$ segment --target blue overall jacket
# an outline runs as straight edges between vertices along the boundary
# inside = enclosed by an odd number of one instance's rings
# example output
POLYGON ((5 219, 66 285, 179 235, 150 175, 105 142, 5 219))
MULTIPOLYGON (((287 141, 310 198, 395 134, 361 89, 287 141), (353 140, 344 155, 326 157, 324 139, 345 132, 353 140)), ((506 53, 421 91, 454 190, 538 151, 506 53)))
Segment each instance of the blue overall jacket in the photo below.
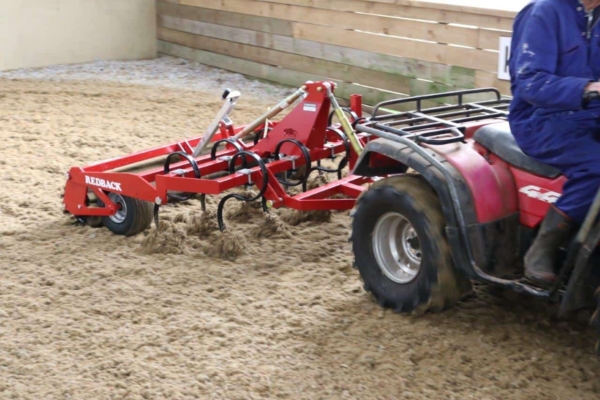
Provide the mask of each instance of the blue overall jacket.
MULTIPOLYGON (((600 79, 600 24, 596 21, 590 20, 580 0, 533 0, 518 14, 514 22, 509 65, 513 98, 510 110, 510 123, 518 142, 527 143, 526 136, 536 134, 527 130, 528 122, 553 114, 581 110, 584 87, 590 82, 600 79)), ((592 109, 600 105, 591 104, 592 109)))
POLYGON ((532 0, 517 16, 514 23, 509 66, 513 98, 510 108, 509 120, 512 132, 520 148, 528 155, 560 170, 567 178, 562 195, 555 204, 558 208, 579 222, 583 220, 600 184, 600 101, 592 102, 586 110, 582 106, 585 85, 600 78, 600 23, 598 19, 600 8, 588 14, 579 0, 532 0))

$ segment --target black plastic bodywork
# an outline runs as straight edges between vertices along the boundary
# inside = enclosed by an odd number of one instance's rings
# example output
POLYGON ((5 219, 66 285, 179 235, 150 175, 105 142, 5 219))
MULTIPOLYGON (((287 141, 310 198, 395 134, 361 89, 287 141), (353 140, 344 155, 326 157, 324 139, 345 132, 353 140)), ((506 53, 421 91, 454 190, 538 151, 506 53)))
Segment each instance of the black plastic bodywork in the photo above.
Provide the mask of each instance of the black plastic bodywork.
POLYGON ((519 215, 520 214, 516 213, 499 220, 483 224, 475 224, 468 227, 469 240, 473 244, 474 256, 476 261, 480 266, 481 270, 490 275, 503 279, 515 279, 519 277, 522 270, 520 255, 519 236, 514 234, 520 230, 519 215))

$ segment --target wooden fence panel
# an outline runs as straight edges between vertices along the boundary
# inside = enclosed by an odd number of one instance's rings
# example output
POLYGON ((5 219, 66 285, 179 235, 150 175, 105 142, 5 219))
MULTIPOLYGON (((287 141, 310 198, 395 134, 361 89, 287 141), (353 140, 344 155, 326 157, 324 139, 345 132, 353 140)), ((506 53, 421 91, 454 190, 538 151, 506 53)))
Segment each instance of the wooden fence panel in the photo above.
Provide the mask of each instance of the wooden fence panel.
POLYGON ((329 79, 338 82, 337 96, 346 98, 353 93, 362 93, 367 104, 396 97, 479 87, 495 87, 505 94, 510 94, 509 82, 497 80, 499 37, 509 36, 514 13, 407 0, 165 0, 157 2, 159 46, 161 53, 193 59, 213 66, 288 85, 297 86, 306 80, 329 79))
MULTIPOLYGON (((158 40, 158 52, 199 62, 214 67, 227 70, 273 82, 291 86, 298 87, 310 80, 332 80, 328 77, 305 73, 238 58, 223 55, 216 53, 199 50, 165 41, 158 40)), ((384 91, 344 82, 333 80, 338 85, 335 92, 337 97, 347 99, 353 94, 361 94, 368 104, 375 104, 383 101, 405 97, 406 96, 399 93, 384 91)), ((433 106, 435 103, 423 103, 433 106)), ((401 107, 407 110, 412 107, 401 107)))
POLYGON ((188 5, 264 17, 295 21, 294 37, 303 38, 326 43, 348 45, 350 39, 358 44, 348 46, 353 47, 360 45, 360 49, 375 52, 414 58, 471 68, 473 59, 481 65, 481 69, 492 71, 496 68, 494 53, 477 51, 473 46, 476 39, 475 30, 464 28, 449 30, 448 25, 419 23, 374 15, 297 6, 292 5, 250 0, 179 0, 179 4, 188 5), (415 30, 415 26, 429 25, 421 29, 415 30), (451 36, 439 42, 445 33, 451 36), (451 47, 442 43, 469 47, 451 47))
POLYGON ((208 18, 202 18, 197 21, 183 20, 165 14, 159 16, 159 25, 163 27, 240 43, 282 51, 335 62, 412 78, 419 78, 461 87, 475 87, 475 71, 449 65, 436 63, 430 63, 418 60, 381 54, 358 50, 351 48, 298 39, 289 36, 264 34, 264 31, 236 28, 240 24, 220 25, 202 21, 212 21, 208 18))

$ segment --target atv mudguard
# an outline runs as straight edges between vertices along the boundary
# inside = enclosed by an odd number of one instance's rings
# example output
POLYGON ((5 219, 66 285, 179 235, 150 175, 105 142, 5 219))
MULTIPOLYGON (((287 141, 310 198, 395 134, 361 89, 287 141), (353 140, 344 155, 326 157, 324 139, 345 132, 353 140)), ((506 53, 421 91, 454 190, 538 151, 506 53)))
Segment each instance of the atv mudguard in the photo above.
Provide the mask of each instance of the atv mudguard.
MULTIPOLYGON (((502 218, 484 223, 479 223, 470 189, 463 177, 446 159, 430 149, 423 148, 427 153, 441 163, 447 170, 452 178, 451 182, 429 161, 408 145, 383 138, 379 138, 369 142, 364 148, 355 165, 353 174, 372 177, 405 173, 409 168, 421 175, 438 195, 446 222, 446 233, 456 268, 471 279, 480 279, 481 275, 475 271, 467 250, 465 241, 469 241, 476 266, 486 274, 499 278, 511 278, 519 261, 519 235, 507 235, 506 232, 516 232, 520 229, 518 213, 513 213, 502 218), (396 162, 380 168, 372 159, 376 159, 380 154, 396 162), (458 209, 462 210, 463 217, 467 232, 467 237, 461 233, 457 213, 458 209), (454 185, 457 199, 460 203, 458 208, 450 193, 450 185, 454 185)), ((501 195, 488 192, 488 196, 501 195)))

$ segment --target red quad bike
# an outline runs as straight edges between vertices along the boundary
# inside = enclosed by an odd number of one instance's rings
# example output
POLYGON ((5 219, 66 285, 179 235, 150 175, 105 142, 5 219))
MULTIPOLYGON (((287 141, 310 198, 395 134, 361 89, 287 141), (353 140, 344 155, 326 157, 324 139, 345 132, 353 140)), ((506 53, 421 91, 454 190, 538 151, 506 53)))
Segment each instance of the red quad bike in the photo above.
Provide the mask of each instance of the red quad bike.
MULTIPOLYGON (((372 177, 376 182, 360 196, 352 213, 352 243, 356 266, 367 290, 381 306, 402 312, 418 314, 427 310, 440 311, 453 305, 471 291, 471 280, 494 284, 522 293, 560 303, 559 317, 565 317, 575 311, 592 306, 596 309, 591 322, 600 333, 600 303, 595 305, 594 294, 600 284, 599 256, 596 248, 600 238, 600 223, 596 220, 600 209, 600 191, 584 223, 569 247, 561 250, 557 283, 551 288, 538 287, 523 278, 523 257, 535 237, 538 227, 550 206, 560 195, 565 179, 561 172, 525 155, 517 145, 507 122, 509 99, 503 99, 494 88, 444 93, 383 102, 375 106, 371 117, 354 124, 358 133, 366 133, 378 138, 367 142, 352 172, 359 176, 372 177), (416 111, 380 113, 381 109, 394 107, 408 102, 416 102, 416 111), (422 101, 438 101, 454 97, 453 105, 423 109, 422 101), (465 96, 477 94, 479 99, 486 92, 492 99, 468 103, 464 102, 465 96)), ((595 350, 600 356, 600 341, 595 350)))
MULTIPOLYGON (((231 199, 246 202, 261 201, 264 212, 281 206, 303 211, 332 210, 353 210, 352 243, 357 266, 367 288, 382 306, 409 313, 446 309, 471 291, 471 280, 490 283, 561 303, 561 316, 595 303, 593 294, 600 282, 598 268, 592 268, 598 257, 595 248, 600 239, 600 225, 595 221, 600 208, 600 195, 572 245, 561 253, 562 261, 557 285, 547 290, 522 280, 522 259, 551 203, 559 197, 565 179, 557 170, 527 157, 517 146, 506 122, 509 104, 496 89, 478 89, 386 101, 373 107, 370 118, 362 118, 362 96, 352 94, 348 108, 341 108, 334 95, 335 83, 324 81, 308 82, 249 124, 237 127, 229 117, 241 93, 225 90, 222 107, 202 136, 182 140, 82 166, 74 166, 68 171, 64 195, 64 212, 71 215, 80 223, 105 227, 114 233, 127 236, 138 234, 154 223, 159 226, 159 208, 198 197, 202 208, 206 210, 205 196, 223 194, 216 215, 220 230, 231 229, 224 221, 224 205, 231 199), (315 188, 308 188, 307 180, 312 172, 337 174, 337 180, 315 188), (242 194, 229 191, 240 187, 257 189, 257 194, 242 194), (274 120, 275 115, 297 103, 282 120, 274 120), (338 158, 336 169, 320 163, 338 158), (464 102, 466 96, 476 96, 477 101, 464 102), (301 186, 301 193, 288 189, 301 186), (343 177, 346 166, 352 172, 343 177), (425 102, 436 106, 424 109, 425 102), (340 123, 332 124, 334 114, 340 123)), ((600 317, 597 311, 592 319, 600 332, 600 317)))

